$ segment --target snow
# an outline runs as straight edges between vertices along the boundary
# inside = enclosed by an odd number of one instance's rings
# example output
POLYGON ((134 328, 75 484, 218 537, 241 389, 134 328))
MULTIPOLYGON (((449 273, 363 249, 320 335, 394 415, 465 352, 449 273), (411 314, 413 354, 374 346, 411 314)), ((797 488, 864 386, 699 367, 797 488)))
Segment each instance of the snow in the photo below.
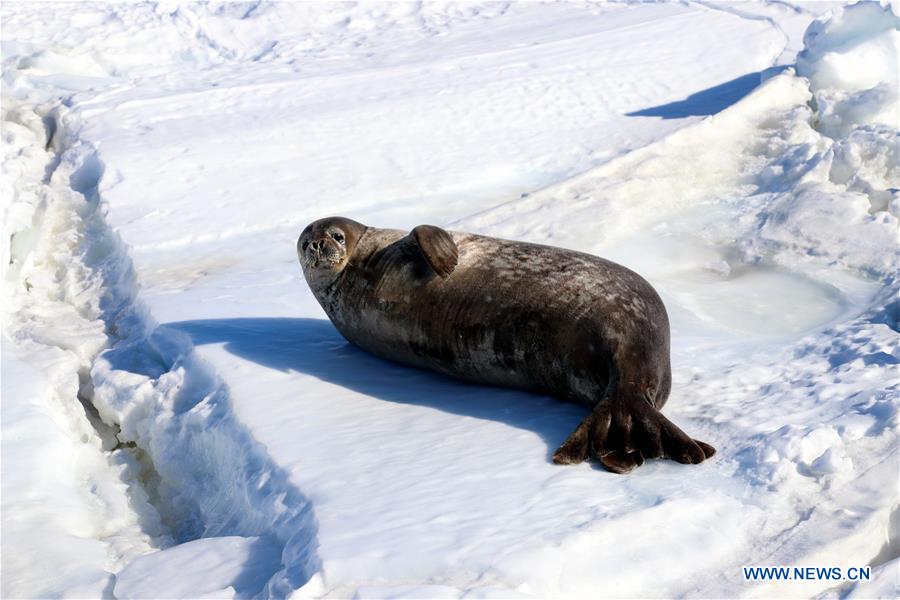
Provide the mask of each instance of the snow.
POLYGON ((107 551, 95 511, 88 510, 91 500, 87 482, 70 469, 74 463, 102 461, 102 455, 73 442, 53 419, 49 410, 38 410, 51 386, 44 373, 50 376, 66 358, 49 351, 37 351, 30 354, 27 362, 21 360, 18 352, 4 339, 3 369, 2 452, 4 459, 2 478, 3 512, 2 516, 4 596, 13 597, 36 596, 99 596, 108 585, 111 578, 106 569, 107 551), (15 549, 7 545, 7 540, 16 540, 15 549))
POLYGON ((3 562, 3 597, 566 597, 897 595, 898 215, 898 7, 887 4, 705 2, 661 4, 432 3, 3 4, 3 562), (665 414, 720 452, 696 468, 652 460, 628 476, 615 476, 592 464, 553 466, 548 456, 584 416, 580 407, 512 390, 480 388, 381 361, 345 343, 303 283, 293 244, 308 221, 339 213, 375 226, 409 227, 422 223, 573 248, 611 258, 647 276, 664 298, 672 321, 674 386, 665 414), (872 566, 873 581, 744 582, 742 565, 872 566))
POLYGON ((193 540, 158 552, 147 554, 133 561, 117 575, 114 592, 116 598, 225 598, 244 597, 261 589, 266 582, 261 576, 278 570, 281 560, 280 547, 263 538, 227 536, 193 540), (172 577, 172 572, 177 572, 180 576, 172 577))

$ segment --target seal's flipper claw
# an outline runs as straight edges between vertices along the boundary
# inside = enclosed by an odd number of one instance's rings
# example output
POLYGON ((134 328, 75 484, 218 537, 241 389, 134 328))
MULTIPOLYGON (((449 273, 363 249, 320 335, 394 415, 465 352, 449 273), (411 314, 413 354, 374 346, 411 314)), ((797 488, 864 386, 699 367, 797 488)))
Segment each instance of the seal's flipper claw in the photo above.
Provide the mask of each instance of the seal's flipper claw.
POLYGON ((600 457, 600 461, 604 468, 614 473, 620 474, 624 474, 643 464, 643 457, 637 452, 628 453, 621 450, 617 450, 600 457))
POLYGON ((716 451, 714 447, 709 444, 699 440, 693 440, 698 444, 703 451, 706 459, 708 459, 715 455, 716 451))
POLYGON ((663 448, 667 457, 684 464, 698 464, 704 461, 707 457, 703 448, 673 423, 660 414, 663 448))
POLYGON ((553 453, 552 460, 555 464, 565 465, 572 464, 578 464, 584 461, 587 457, 587 441, 585 440, 581 444, 572 442, 571 437, 553 453))
POLYGON ((593 414, 589 414, 560 447, 553 453, 553 462, 557 464, 577 464, 582 462, 587 459, 591 432, 595 418, 593 414))
POLYGON ((442 278, 448 277, 454 270, 458 262, 458 249, 455 242, 447 231, 438 227, 429 225, 421 225, 414 228, 411 234, 427 263, 436 274, 442 278))

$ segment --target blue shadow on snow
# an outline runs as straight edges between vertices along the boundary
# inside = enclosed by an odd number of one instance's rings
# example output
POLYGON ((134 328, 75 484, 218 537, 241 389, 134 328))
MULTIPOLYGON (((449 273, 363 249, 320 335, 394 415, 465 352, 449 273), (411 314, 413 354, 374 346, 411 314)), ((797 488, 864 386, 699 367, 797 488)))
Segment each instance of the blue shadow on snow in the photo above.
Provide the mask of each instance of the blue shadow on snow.
POLYGON ((734 104, 760 85, 763 75, 768 77, 787 69, 786 64, 761 71, 755 72, 744 75, 732 80, 692 94, 682 100, 627 113, 626 116, 647 117, 660 117, 664 119, 674 119, 692 116, 707 116, 715 114, 734 104))
MULTIPOLYGON (((449 413, 502 422, 514 427, 534 431, 545 441, 548 447, 547 459, 585 417, 585 408, 549 397, 511 389, 473 385, 438 374, 380 359, 348 343, 328 320, 301 318, 233 318, 187 321, 164 324, 188 335, 195 345, 223 343, 226 350, 246 360, 280 371, 304 373, 372 397, 391 402, 426 406, 449 413)), ((302 396, 302 389, 298 389, 295 396, 302 396)))

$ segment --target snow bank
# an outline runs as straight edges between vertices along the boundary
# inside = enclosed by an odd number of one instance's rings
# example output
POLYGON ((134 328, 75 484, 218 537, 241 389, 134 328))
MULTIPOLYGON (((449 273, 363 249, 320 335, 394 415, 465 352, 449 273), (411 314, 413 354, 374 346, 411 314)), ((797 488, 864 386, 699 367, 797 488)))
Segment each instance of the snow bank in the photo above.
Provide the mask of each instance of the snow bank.
POLYGON ((828 167, 830 181, 866 196, 870 206, 860 203, 857 210, 868 210, 874 214, 887 210, 894 216, 900 215, 900 146, 897 142, 897 131, 900 126, 900 72, 900 19, 895 12, 896 6, 871 2, 860 2, 852 7, 836 13, 831 18, 816 20, 805 35, 805 48, 797 58, 798 74, 809 79, 816 110, 817 130, 834 139, 832 162, 828 167))
MULTIPOLYGON (((717 115, 583 175, 459 222, 460 227, 492 228, 515 238, 527 229, 574 247, 600 252, 649 227, 670 236, 679 232, 664 228, 664 218, 692 209, 698 215, 686 225, 693 228, 702 220, 705 237, 726 248, 737 229, 740 264, 770 262, 789 267, 836 264, 871 276, 891 276, 895 271, 900 151, 896 142, 898 99, 882 90, 897 90, 897 18, 890 7, 864 1, 812 24, 797 72, 810 75, 812 83, 789 72, 774 76, 736 104, 717 115), (864 77, 838 77, 844 66, 831 68, 834 61, 857 60, 874 65, 864 77), (839 94, 861 94, 873 110, 863 116, 854 106, 823 100, 839 94), (841 135, 836 135, 829 123, 839 123, 841 135), (880 50, 878 56, 869 56, 872 46, 880 50), (524 213, 524 219, 509 217, 524 213)), ((726 272, 736 267, 720 256, 712 256, 705 267, 713 273, 721 261, 726 272)))
MULTIPOLYGON (((866 275, 885 276, 892 274, 896 264, 895 241, 897 224, 896 188, 889 187, 898 178, 897 148, 891 131, 856 130, 835 141, 815 130, 816 114, 806 105, 811 96, 805 80, 787 73, 775 76, 730 109, 578 177, 462 221, 453 226, 498 230, 511 237, 519 237, 526 230, 575 248, 604 253, 637 234, 659 232, 672 237, 694 235, 665 224, 666 218, 691 210, 696 217, 680 225, 682 229, 703 222, 705 243, 722 247, 702 268, 726 276, 740 265, 771 261, 787 267, 838 264, 866 275), (728 247, 739 250, 737 256, 725 256, 728 247), (738 246, 730 242, 737 231, 738 246)), ((648 264, 651 274, 662 269, 648 264)))
POLYGON ((852 6, 816 20, 808 29, 804 37, 804 48, 797 57, 797 73, 809 80, 816 104, 820 131, 832 137, 846 137, 854 128, 883 126, 896 130, 900 121, 900 106, 898 102, 900 42, 900 19, 891 5, 885 2, 859 2, 852 6))
POLYGON ((2 489, 3 506, 2 519, 2 595, 9 598, 32 597, 107 597, 112 585, 110 572, 154 546, 130 505, 124 480, 134 473, 134 465, 121 460, 108 460, 76 401, 77 377, 71 377, 78 358, 65 351, 32 345, 23 351, 4 336, 2 370, 2 444, 3 466, 2 489))
POLYGON ((314 519, 310 505, 233 416, 226 388, 194 354, 184 335, 158 329, 137 297, 137 280, 125 246, 105 222, 98 189, 105 169, 94 148, 77 137, 79 119, 61 105, 40 115, 34 105, 8 100, 4 120, 4 182, 11 192, 4 219, 3 327, 15 345, 4 337, 4 438, 19 442, 14 446, 4 445, 4 458, 19 457, 22 465, 4 472, 4 586, 4 595, 111 594, 114 575, 123 565, 156 548, 201 537, 268 535, 267 552, 276 547, 279 559, 263 561, 271 570, 233 585, 269 585, 269 595, 281 595, 304 584, 317 567, 314 519), (23 366, 42 371, 30 390, 20 388, 21 376, 9 377, 18 357, 23 366), (63 431, 48 428, 40 413, 48 413, 63 431), (45 568, 20 568, 41 556, 45 568), (29 449, 28 440, 41 440, 41 451, 29 449), (57 543, 52 552, 44 550, 49 538, 57 543), (33 422, 34 430, 24 434, 21 430, 33 422), (47 486, 47 478, 60 480, 47 486))
MULTIPOLYGON (((152 486, 155 501, 177 542, 225 536, 269 536, 279 549, 275 569, 262 579, 268 595, 277 597, 301 586, 318 570, 316 527, 310 502, 290 483, 282 469, 272 463, 261 446, 249 434, 234 415, 227 389, 216 375, 193 353, 189 340, 181 334, 161 327, 147 337, 125 340, 100 354, 91 372, 94 389, 94 404, 103 420, 120 426, 119 440, 136 444, 145 454, 157 477, 152 486)), ((179 585, 190 586, 190 580, 179 585)), ((116 596, 121 594, 117 583, 116 596)))
POLYGON ((111 574, 135 557, 169 540, 141 485, 128 485, 140 478, 143 469, 130 454, 110 451, 115 444, 114 433, 81 405, 89 402, 88 365, 107 340, 102 320, 104 284, 92 265, 107 260, 110 274, 122 272, 123 263, 103 251, 110 238, 96 235, 90 215, 95 212, 83 195, 70 187, 69 174, 77 181, 88 180, 90 169, 58 167, 72 156, 59 160, 45 124, 54 117, 4 96, 3 133, 3 197, 5 201, 2 238, 3 410, 3 595, 11 597, 36 596, 103 596, 111 593, 111 574))
POLYGON ((761 233, 763 238, 832 259, 882 277, 895 275, 897 262, 897 219, 900 215, 900 146, 897 142, 900 126, 900 66, 900 19, 889 4, 860 2, 813 22, 804 37, 805 48, 798 56, 797 74, 808 79, 813 98, 814 115, 806 119, 821 137, 822 151, 805 158, 812 166, 809 173, 792 186, 789 194, 781 194, 774 202, 761 233))

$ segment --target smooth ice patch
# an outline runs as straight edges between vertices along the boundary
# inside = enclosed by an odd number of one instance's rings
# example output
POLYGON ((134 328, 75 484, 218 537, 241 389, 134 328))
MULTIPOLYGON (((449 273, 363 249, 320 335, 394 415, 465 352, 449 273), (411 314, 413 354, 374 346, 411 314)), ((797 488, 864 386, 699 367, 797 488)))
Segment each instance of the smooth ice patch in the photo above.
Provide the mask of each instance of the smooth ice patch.
POLYGON ((673 327, 680 328, 685 312, 692 317, 692 336, 698 333, 697 326, 732 337, 766 337, 795 336, 815 329, 833 321, 848 311, 862 298, 870 297, 878 288, 878 283, 850 276, 840 278, 842 288, 799 272, 767 264, 749 264, 736 260, 737 250, 733 247, 710 244, 698 234, 653 237, 649 235, 636 236, 615 245, 606 255, 625 264, 646 276, 656 285, 672 310, 673 327))
POLYGON ((769 267, 745 267, 717 281, 674 281, 665 287, 671 295, 703 321, 743 335, 764 336, 790 335, 806 332, 831 321, 846 309, 847 303, 843 296, 834 288, 796 274, 769 267))

